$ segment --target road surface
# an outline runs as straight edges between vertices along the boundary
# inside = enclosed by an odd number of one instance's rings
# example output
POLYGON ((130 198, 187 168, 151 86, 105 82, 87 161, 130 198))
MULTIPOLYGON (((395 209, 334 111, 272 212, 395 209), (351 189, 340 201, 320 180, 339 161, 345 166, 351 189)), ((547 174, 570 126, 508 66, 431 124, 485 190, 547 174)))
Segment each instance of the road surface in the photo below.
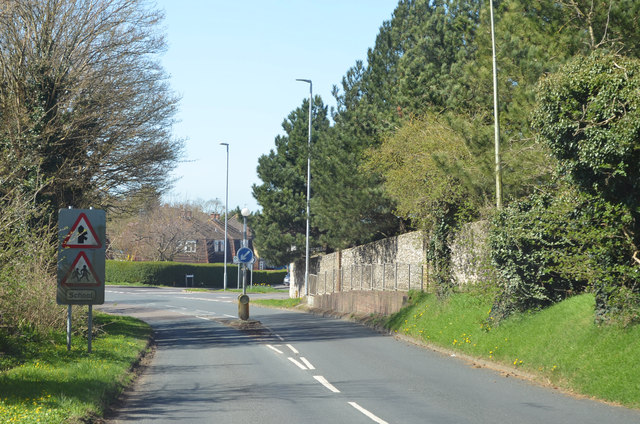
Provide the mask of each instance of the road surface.
POLYGON ((269 309, 250 306, 251 319, 261 323, 248 323, 244 329, 238 328, 236 294, 227 292, 184 292, 180 289, 107 287, 104 311, 137 316, 154 327, 157 349, 151 362, 109 422, 116 423, 281 423, 432 423, 436 424, 497 423, 540 424, 564 423, 597 424, 610 423, 623 424, 640 423, 640 412, 585 399, 580 399, 484 368, 475 368, 465 362, 375 332, 358 324, 298 312, 269 309))

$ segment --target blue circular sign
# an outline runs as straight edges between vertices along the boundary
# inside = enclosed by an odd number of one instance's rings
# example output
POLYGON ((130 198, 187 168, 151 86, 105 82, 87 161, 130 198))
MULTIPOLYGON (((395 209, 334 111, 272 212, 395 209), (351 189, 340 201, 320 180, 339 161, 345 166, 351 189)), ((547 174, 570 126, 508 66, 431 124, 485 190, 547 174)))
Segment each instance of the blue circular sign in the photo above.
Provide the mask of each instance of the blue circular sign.
POLYGON ((246 247, 243 247, 238 250, 237 254, 238 260, 241 263, 249 263, 253 262, 254 255, 252 250, 246 247))

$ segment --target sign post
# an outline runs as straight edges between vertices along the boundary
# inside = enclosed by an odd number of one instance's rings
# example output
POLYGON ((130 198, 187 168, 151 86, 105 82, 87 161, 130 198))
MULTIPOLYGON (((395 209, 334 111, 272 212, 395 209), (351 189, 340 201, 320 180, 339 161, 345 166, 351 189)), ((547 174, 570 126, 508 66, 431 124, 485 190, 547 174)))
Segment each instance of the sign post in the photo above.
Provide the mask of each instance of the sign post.
POLYGON ((106 219, 105 210, 83 209, 69 209, 60 209, 58 220, 58 234, 59 244, 58 248, 57 287, 57 304, 68 305, 67 340, 67 350, 71 348, 71 317, 72 305, 89 305, 88 330, 88 352, 91 353, 92 326, 92 304, 104 304, 105 282, 105 263, 106 219))
POLYGON ((239 296, 238 301, 238 315, 240 319, 245 321, 249 319, 249 298, 246 293, 246 270, 248 264, 253 264, 254 260, 254 254, 252 250, 247 247, 241 247, 237 252, 237 259, 240 267, 240 263, 243 267, 243 293, 239 296))

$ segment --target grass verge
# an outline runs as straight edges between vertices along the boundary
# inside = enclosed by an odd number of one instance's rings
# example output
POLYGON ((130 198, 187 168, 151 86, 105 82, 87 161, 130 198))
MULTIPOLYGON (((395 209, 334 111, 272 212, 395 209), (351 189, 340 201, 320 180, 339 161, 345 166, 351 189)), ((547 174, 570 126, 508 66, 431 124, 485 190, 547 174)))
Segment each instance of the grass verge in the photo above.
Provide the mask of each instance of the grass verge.
POLYGON ((298 298, 288 298, 284 299, 252 299, 251 303, 257 304, 263 306, 275 308, 293 308, 299 305, 302 299, 298 298))
MULTIPOLYGON (((66 333, 54 333, 45 338, 33 338, 22 342, 20 348, 12 352, 14 362, 11 367, 0 370, 0 423, 65 423, 82 422, 85 417, 102 416, 106 407, 132 379, 131 367, 139 358, 140 352, 145 350, 152 330, 148 325, 133 318, 95 313, 94 325, 102 330, 93 340, 91 354, 87 353, 87 339, 79 336, 72 337, 72 351, 66 351, 66 333)), ((2 342, 1 346, 11 344, 2 342)))
POLYGON ((496 326, 490 319, 491 302, 469 293, 454 294, 444 303, 431 294, 411 293, 410 305, 387 319, 384 326, 392 331, 452 350, 488 361, 519 368, 526 372, 540 376, 541 380, 574 392, 634 408, 640 408, 640 367, 636 366, 640 355, 640 325, 624 328, 613 325, 596 326, 593 321, 594 297, 588 294, 576 296, 541 311, 515 315, 496 326))

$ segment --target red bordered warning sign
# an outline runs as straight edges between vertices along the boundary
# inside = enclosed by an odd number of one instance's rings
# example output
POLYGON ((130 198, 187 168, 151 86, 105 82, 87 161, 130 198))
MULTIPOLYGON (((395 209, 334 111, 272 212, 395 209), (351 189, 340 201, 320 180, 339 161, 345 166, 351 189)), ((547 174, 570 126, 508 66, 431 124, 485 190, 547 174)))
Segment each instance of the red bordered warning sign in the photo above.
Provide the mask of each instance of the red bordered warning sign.
POLYGON ((97 248, 102 248, 102 243, 97 235, 85 213, 80 213, 74 224, 62 244, 62 248, 82 248, 86 249, 97 248))
POLYGON ((102 284, 98 276, 90 262, 85 252, 80 251, 66 275, 61 281, 61 285, 73 287, 86 287, 99 286, 102 284))

